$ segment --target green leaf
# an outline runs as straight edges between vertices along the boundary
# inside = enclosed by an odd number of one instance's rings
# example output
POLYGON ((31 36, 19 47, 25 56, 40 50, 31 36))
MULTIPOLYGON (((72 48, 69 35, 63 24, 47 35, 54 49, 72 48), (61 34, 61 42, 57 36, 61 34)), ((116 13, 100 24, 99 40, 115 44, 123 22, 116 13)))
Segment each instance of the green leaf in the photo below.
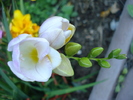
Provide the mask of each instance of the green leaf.
POLYGON ((121 49, 117 48, 119 49, 112 50, 108 56, 108 58, 113 58, 118 57, 121 51, 121 49))
POLYGON ((9 24, 6 17, 5 10, 3 3, 1 3, 2 5, 2 12, 3 22, 6 33, 8 41, 9 43, 12 38, 11 33, 10 35, 9 24))
POLYGON ((92 58, 96 57, 102 53, 104 49, 101 47, 96 47, 92 49, 88 55, 89 58, 94 57, 92 58))
POLYGON ((119 83, 124 81, 125 77, 122 75, 120 75, 118 79, 118 81, 119 83))
POLYGON ((116 93, 120 91, 121 89, 119 84, 118 84, 115 89, 115 91, 116 93))
POLYGON ((98 63, 101 67, 106 68, 110 68, 111 67, 109 62, 108 62, 104 60, 98 60, 98 63))
POLYGON ((23 14, 25 14, 24 5, 24 4, 23 0, 20 0, 20 9, 23 14))
POLYGON ((83 58, 80 58, 78 62, 80 66, 85 67, 91 67, 92 65, 91 61, 86 57, 81 57, 83 58))
POLYGON ((127 8, 129 14, 133 19, 133 5, 128 5, 127 8))
POLYGON ((65 89, 56 90, 48 92, 45 93, 50 97, 57 95, 60 95, 73 92, 78 90, 82 90, 86 88, 88 88, 101 83, 102 82, 106 81, 104 80, 101 81, 92 83, 83 85, 81 86, 73 87, 65 89))
POLYGON ((130 50, 133 55, 133 42, 132 40, 130 50))
POLYGON ((124 73, 124 75, 128 73, 128 69, 126 68, 124 68, 122 72, 123 75, 124 73))
POLYGON ((71 5, 64 5, 61 9, 61 11, 69 15, 71 15, 73 10, 73 7, 75 6, 71 5))
POLYGON ((72 56, 76 54, 81 48, 81 45, 77 43, 72 42, 68 42, 70 43, 66 44, 65 48, 65 52, 67 56, 72 56))
POLYGON ((0 67, 0 74, 2 77, 11 88, 13 89, 14 93, 17 93, 16 96, 16 97, 25 99, 29 97, 19 89, 18 89, 14 83, 10 80, 2 70, 0 67), (16 91, 17 92, 15 92, 15 91, 16 91))

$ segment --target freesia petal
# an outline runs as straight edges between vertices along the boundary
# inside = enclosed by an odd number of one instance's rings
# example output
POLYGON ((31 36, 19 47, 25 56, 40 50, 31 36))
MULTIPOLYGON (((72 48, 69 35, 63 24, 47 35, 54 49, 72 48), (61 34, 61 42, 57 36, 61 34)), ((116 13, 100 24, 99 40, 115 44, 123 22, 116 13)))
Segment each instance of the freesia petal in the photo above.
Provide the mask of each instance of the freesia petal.
POLYGON ((44 33, 45 31, 50 30, 56 28, 62 28, 62 22, 63 18, 58 16, 53 16, 55 17, 51 17, 44 21, 40 28, 39 33, 40 34, 44 33))
POLYGON ((13 73, 19 78, 25 81, 35 81, 32 79, 30 79, 24 76, 24 75, 17 71, 15 67, 14 66, 12 61, 10 61, 9 60, 8 65, 13 73))
POLYGON ((24 76, 29 77, 27 78, 34 79, 36 81, 42 82, 46 82, 51 76, 52 72, 52 67, 51 63, 47 57, 43 58, 45 59, 41 59, 43 60, 41 61, 36 64, 32 62, 25 61, 21 61, 21 70, 24 76))
POLYGON ((68 29, 69 25, 69 20, 68 20, 64 18, 62 20, 62 27, 63 31, 66 31, 68 29))
MULTIPOLYGON (((25 41, 28 43, 23 45, 26 46, 27 45, 28 47, 30 42, 31 46, 33 43, 36 49, 37 49, 38 55, 39 60, 40 60, 49 53, 50 48, 49 47, 49 43, 46 39, 42 38, 29 38, 25 41)), ((23 46, 23 48, 24 48, 24 47, 23 46)))
POLYGON ((71 30, 66 31, 64 32, 65 36, 66 39, 70 37, 71 33, 71 30))
POLYGON ((18 71, 16 72, 20 72, 20 66, 19 68, 20 64, 20 60, 19 59, 21 55, 20 54, 19 46, 20 45, 16 44, 13 49, 12 58, 13 64, 14 62, 14 68, 18 71))
POLYGON ((48 54, 48 58, 49 58, 51 62, 53 67, 51 68, 53 69, 60 65, 61 61, 61 57, 58 51, 52 48, 50 48, 50 53, 48 54))
POLYGON ((44 38, 49 41, 51 47, 56 48, 54 49, 58 49, 61 48, 65 43, 65 37, 63 31, 60 29, 56 29, 54 30, 48 31, 41 35, 39 36, 42 38, 44 38))
POLYGON ((18 19, 23 17, 22 12, 21 14, 20 10, 15 10, 14 13, 14 18, 18 18, 18 19))
POLYGON ((69 24, 68 30, 72 31, 71 32, 71 34, 67 39, 66 37, 65 44, 70 41, 70 40, 74 34, 75 30, 75 26, 71 24, 69 24))
POLYGON ((26 34, 22 34, 17 37, 13 39, 9 42, 7 50, 10 51, 14 50, 13 49, 13 46, 19 43, 25 39, 29 37, 31 37, 31 35, 26 34))
POLYGON ((62 61, 60 65, 52 71, 55 72, 55 73, 60 75, 63 76, 73 76, 74 74, 74 72, 72 68, 71 64, 69 60, 65 55, 61 54, 62 61))

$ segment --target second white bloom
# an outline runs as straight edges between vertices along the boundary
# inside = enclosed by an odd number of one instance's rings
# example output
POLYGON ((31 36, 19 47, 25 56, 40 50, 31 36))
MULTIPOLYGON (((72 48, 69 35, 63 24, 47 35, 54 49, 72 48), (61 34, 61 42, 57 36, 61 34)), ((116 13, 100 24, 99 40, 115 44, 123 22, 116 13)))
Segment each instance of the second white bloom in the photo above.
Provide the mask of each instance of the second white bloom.
POLYGON ((59 49, 60 48, 68 42, 72 37, 75 31, 75 26, 74 26, 71 24, 70 24, 68 20, 64 18, 56 16, 49 18, 45 21, 43 23, 40 28, 39 33, 39 37, 40 37, 44 38, 48 40, 50 44, 50 46, 56 49, 59 49))

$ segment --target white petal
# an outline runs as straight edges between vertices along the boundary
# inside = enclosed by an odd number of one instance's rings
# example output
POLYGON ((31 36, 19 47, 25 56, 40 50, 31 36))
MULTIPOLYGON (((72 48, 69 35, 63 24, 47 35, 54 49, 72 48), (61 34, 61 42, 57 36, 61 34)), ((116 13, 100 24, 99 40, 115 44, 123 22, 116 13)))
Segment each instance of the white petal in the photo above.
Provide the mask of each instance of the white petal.
POLYGON ((24 75, 17 71, 12 61, 10 61, 9 60, 8 65, 13 73, 19 78, 25 81, 34 81, 34 79, 30 79, 24 76, 24 75))
POLYGON ((56 48, 54 49, 58 49, 62 47, 65 43, 65 37, 63 31, 60 29, 56 29, 54 30, 48 31, 44 33, 41 35, 39 36, 42 38, 44 38, 49 41, 51 47, 56 48))
POLYGON ((71 30, 66 31, 64 32, 66 40, 69 36, 70 38, 71 33, 71 30))
POLYGON ((69 20, 68 20, 64 18, 63 17, 62 23, 62 27, 63 31, 66 31, 68 29, 69 25, 69 20))
POLYGON ((20 72, 20 62, 19 57, 20 59, 20 53, 19 46, 20 45, 16 44, 13 49, 12 56, 12 60, 14 64, 15 69, 19 72, 20 72))
POLYGON ((13 46, 19 43, 25 39, 29 37, 31 37, 31 35, 27 34, 22 34, 17 37, 13 39, 9 42, 7 50, 10 51, 14 50, 13 49, 13 46))
POLYGON ((52 30, 52 29, 56 28, 60 28, 61 30, 62 26, 62 19, 64 18, 57 16, 53 16, 55 17, 51 17, 44 21, 42 25, 40 27, 39 34, 41 34, 45 32, 46 31, 52 30))
POLYGON ((51 76, 52 72, 52 67, 51 63, 47 57, 46 56, 43 60, 42 58, 42 62, 41 60, 40 62, 36 64, 31 62, 25 61, 21 61, 21 65, 19 66, 21 66, 21 70, 24 76, 29 77, 27 78, 34 79, 36 81, 42 82, 46 82, 51 76))
POLYGON ((48 55, 48 59, 49 58, 51 62, 53 67, 51 68, 53 69, 60 65, 61 61, 61 57, 58 51, 52 48, 51 47, 50 52, 48 55))
POLYGON ((22 57, 25 55, 27 57, 29 54, 29 52, 30 54, 32 50, 35 49, 37 50, 37 56, 39 59, 40 60, 48 54, 50 49, 49 44, 49 43, 46 39, 42 38, 29 38, 27 39, 23 42, 20 44, 20 48, 21 52, 22 55, 20 56, 22 56, 21 59, 24 59, 25 57, 22 57))

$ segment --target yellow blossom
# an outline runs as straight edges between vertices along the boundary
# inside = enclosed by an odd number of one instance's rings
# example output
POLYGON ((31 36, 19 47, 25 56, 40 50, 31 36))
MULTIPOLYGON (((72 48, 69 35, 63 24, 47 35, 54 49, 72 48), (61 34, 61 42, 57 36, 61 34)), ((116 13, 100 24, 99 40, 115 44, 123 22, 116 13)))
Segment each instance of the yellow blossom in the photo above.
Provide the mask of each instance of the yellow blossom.
POLYGON ((18 35, 26 33, 24 34, 30 34, 34 37, 37 37, 38 35, 39 26, 37 24, 33 23, 32 22, 30 19, 30 14, 23 15, 20 10, 15 10, 14 13, 14 17, 11 22, 10 25, 10 31, 12 35, 13 38, 17 37, 18 35))

